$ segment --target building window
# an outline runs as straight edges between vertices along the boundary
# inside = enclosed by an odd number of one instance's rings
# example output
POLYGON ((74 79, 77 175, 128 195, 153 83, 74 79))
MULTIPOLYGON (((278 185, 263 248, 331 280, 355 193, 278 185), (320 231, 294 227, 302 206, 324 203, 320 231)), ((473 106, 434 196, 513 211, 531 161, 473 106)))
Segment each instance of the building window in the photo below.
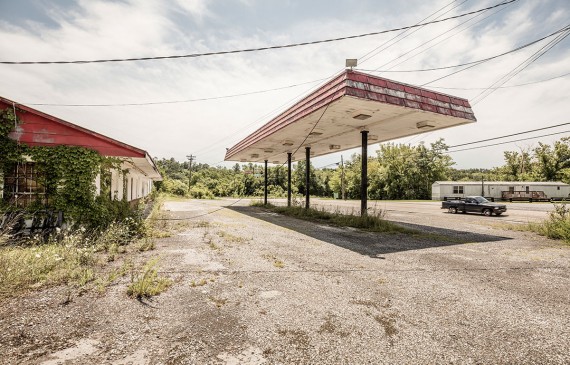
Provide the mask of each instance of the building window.
POLYGON ((36 163, 26 162, 13 165, 4 176, 4 201, 13 206, 24 208, 29 206, 33 203, 38 203, 44 205, 47 203, 45 188, 38 181, 44 176, 38 171, 36 163))
POLYGON ((464 192, 464 186, 453 186, 453 194, 463 194, 464 192))
POLYGON ((560 190, 560 186, 557 186, 557 190, 560 190))

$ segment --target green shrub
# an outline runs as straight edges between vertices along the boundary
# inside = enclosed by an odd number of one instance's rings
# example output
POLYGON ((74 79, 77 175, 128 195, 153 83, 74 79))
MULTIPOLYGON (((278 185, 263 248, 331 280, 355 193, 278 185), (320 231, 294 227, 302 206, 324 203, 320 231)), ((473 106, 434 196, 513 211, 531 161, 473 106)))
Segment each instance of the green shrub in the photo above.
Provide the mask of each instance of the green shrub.
POLYGON ((529 228, 538 233, 553 239, 563 240, 567 243, 570 243, 570 209, 564 204, 555 204, 555 210, 549 213, 548 219, 541 223, 537 224, 530 224, 529 228))
POLYGON ((165 179, 162 183, 161 187, 161 191, 171 194, 181 196, 185 196, 187 195, 189 190, 188 187, 187 183, 184 182, 180 180, 174 179, 165 179))
POLYGON ((214 194, 204 185, 200 183, 196 183, 190 190, 189 193, 192 198, 199 199, 214 199, 214 194))
MULTIPOLYGON (((270 204, 264 206, 275 212, 286 215, 306 220, 323 221, 339 226, 344 226, 358 228, 378 232, 387 232, 415 234, 416 231, 406 228, 384 220, 382 212, 372 212, 365 216, 346 214, 342 214, 338 212, 327 212, 324 208, 318 209, 311 208, 307 209, 300 206, 282 207, 277 207, 270 204)), ((258 206, 263 206, 263 203, 255 202, 251 205, 258 206)))

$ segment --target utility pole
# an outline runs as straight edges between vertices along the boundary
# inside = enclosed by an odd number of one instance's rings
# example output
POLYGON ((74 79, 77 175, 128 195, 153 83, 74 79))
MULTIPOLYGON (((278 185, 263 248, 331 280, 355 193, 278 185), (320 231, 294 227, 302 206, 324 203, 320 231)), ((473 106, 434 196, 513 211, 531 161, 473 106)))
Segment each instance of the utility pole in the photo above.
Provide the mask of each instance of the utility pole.
POLYGON ((342 199, 345 200, 346 200, 345 193, 344 174, 344 170, 343 157, 341 154, 341 191, 342 199))
POLYGON ((197 156, 190 155, 185 156, 188 158, 189 162, 189 178, 188 180, 189 184, 188 185, 190 189, 191 183, 192 165, 192 163, 196 157, 197 156))

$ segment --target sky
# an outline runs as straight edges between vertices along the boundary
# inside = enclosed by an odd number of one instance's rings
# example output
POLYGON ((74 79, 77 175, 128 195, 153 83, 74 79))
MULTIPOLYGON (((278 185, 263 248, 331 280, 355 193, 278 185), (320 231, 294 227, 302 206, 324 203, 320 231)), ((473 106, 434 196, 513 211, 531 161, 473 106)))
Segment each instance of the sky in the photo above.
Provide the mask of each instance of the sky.
MULTIPOLYGON (((106 63, 31 65, 0 65, 0 95, 145 150, 153 157, 186 160, 187 155, 194 155, 196 162, 229 167, 236 162, 223 162, 225 151, 325 81, 343 70, 346 58, 359 58, 358 69, 391 79, 432 89, 469 99, 478 123, 391 141, 415 145, 421 142, 428 144, 442 138, 451 146, 570 122, 570 37, 564 39, 553 48, 480 101, 480 94, 546 45, 554 37, 431 83, 430 82, 462 68, 420 72, 396 72, 451 66, 479 60, 506 52, 550 34, 570 24, 570 0, 518 0, 512 3, 474 15, 425 26, 416 31, 396 32, 328 43, 264 51, 177 59, 106 63), (162 104, 128 106, 119 104, 158 102, 162 104), (104 106, 65 106, 61 104, 108 104, 104 106)), ((0 0, 0 61, 64 61, 148 57, 224 51, 307 42, 392 29, 456 15, 498 4, 500 0, 424 1, 345 0, 130 0, 112 1, 90 0, 0 0)), ((528 150, 570 135, 570 125, 493 141, 486 144, 563 132, 559 134, 496 146, 450 153, 458 168, 488 168, 503 165, 503 151, 528 150)), ((311 159, 315 167, 334 166, 342 154, 346 161, 357 149, 311 159)), ((379 145, 371 145, 368 152, 372 155, 379 145)))

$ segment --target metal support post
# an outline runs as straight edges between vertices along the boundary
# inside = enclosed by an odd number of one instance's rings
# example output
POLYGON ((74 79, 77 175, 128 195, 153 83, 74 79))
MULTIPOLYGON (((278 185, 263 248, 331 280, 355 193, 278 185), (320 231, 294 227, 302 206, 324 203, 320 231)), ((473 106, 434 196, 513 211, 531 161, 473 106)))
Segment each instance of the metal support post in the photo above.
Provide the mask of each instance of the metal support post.
POLYGON ((289 208, 291 205, 291 166, 292 154, 290 151, 288 154, 287 152, 288 158, 288 173, 287 192, 287 204, 289 208))
POLYGON ((367 151, 368 135, 368 131, 365 130, 361 131, 362 141, 361 166, 361 216, 367 215, 367 188, 368 184, 367 169, 367 151))
POLYGON ((264 205, 267 205, 268 203, 268 160, 265 160, 264 163, 264 205))
POLYGON ((310 153, 310 147, 305 147, 306 151, 306 169, 305 190, 305 208, 309 210, 310 204, 310 153))

